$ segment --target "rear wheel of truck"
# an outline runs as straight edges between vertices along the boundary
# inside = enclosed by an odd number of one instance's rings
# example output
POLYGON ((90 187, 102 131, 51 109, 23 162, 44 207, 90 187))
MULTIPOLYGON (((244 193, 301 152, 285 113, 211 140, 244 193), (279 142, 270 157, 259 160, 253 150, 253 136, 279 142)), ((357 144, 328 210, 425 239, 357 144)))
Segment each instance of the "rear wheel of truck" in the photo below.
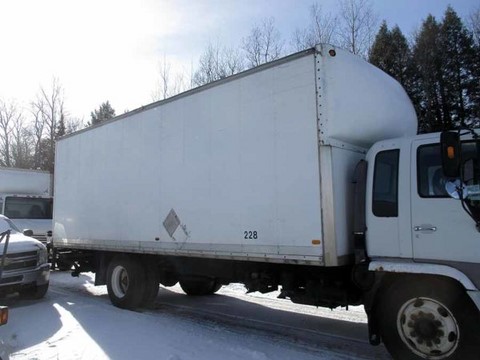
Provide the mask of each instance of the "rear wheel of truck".
POLYGON ((434 360, 447 359, 471 359, 474 354, 480 354, 480 332, 478 328, 480 317, 477 309, 462 287, 452 280, 446 278, 426 277, 421 280, 412 277, 408 277, 393 283, 383 295, 380 305, 379 319, 380 331, 384 344, 395 359, 430 359, 434 360))
POLYGON ((72 265, 71 263, 60 260, 57 260, 56 264, 57 268, 61 271, 67 271, 71 269, 72 265))
POLYGON ((108 294, 112 303, 119 308, 130 309, 134 309, 140 306, 145 293, 145 270, 139 260, 125 255, 121 255, 113 258, 108 267, 107 272, 107 286, 108 294))
POLYGON ((197 279, 181 280, 180 285, 182 289, 187 295, 192 296, 198 296, 209 295, 213 294, 219 290, 222 286, 214 279, 206 278, 204 279, 197 279))
POLYGON ((21 298, 26 299, 33 300, 37 300, 43 298, 46 294, 48 290, 49 284, 50 283, 47 283, 42 285, 20 290, 19 293, 21 298))

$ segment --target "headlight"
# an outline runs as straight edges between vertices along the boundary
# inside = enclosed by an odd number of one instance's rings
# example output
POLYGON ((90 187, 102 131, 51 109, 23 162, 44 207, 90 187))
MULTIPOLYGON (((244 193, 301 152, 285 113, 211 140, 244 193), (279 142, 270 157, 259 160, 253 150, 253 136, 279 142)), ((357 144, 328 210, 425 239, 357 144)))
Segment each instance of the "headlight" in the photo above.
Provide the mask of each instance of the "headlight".
POLYGON ((47 263, 48 260, 48 256, 46 248, 43 245, 38 251, 38 265, 43 265, 41 264, 47 263))

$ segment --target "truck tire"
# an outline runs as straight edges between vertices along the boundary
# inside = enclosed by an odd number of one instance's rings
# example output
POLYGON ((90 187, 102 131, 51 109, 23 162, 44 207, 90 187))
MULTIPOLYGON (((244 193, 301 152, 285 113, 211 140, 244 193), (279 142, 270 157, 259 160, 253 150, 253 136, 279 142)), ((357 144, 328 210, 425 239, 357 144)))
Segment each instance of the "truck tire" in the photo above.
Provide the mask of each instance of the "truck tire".
POLYGON ((43 298, 46 294, 48 290, 49 285, 48 281, 46 284, 41 285, 25 289, 19 291, 20 297, 23 299, 33 300, 37 300, 43 298))
POLYGON ((151 308, 158 294, 159 288, 159 282, 153 283, 149 283, 147 282, 145 289, 144 295, 142 299, 141 304, 142 307, 151 308))
POLYGON ((141 302, 141 306, 148 308, 152 307, 155 300, 158 294, 160 284, 159 279, 158 273, 155 271, 155 267, 146 265, 145 268, 145 289, 143 297, 141 302))
POLYGON ((217 281, 209 278, 204 278, 206 279, 182 280, 180 281, 180 285, 182 289, 187 295, 192 296, 198 296, 209 295, 213 294, 221 288, 221 284, 217 283, 217 281))
POLYGON ((113 258, 109 264, 107 271, 107 286, 108 294, 112 304, 120 308, 133 310, 140 306, 141 303, 145 294, 146 280, 144 266, 135 258, 124 255, 120 255, 113 258))
POLYGON ((478 329, 480 317, 477 309, 462 287, 452 280, 446 278, 430 277, 424 277, 420 280, 414 277, 408 277, 393 283, 381 296, 378 317, 382 339, 386 347, 395 359, 430 359, 434 360, 457 359, 471 359, 480 353, 480 333, 478 329))
POLYGON ((61 260, 57 260, 56 263, 56 265, 59 271, 69 271, 71 269, 72 265, 71 263, 61 260))

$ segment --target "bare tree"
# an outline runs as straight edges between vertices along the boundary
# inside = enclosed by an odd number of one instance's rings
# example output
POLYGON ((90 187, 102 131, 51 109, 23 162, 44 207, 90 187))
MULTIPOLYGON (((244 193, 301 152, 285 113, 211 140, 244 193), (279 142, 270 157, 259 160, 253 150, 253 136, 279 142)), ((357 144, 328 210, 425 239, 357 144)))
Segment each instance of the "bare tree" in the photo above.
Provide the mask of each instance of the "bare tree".
POLYGON ((34 149, 32 145, 35 141, 31 131, 25 123, 25 119, 21 108, 13 101, 8 104, 4 101, 0 101, 0 152, 1 158, 0 162, 3 166, 23 168, 30 168, 34 167, 33 156, 34 149))
POLYGON ((33 161, 34 148, 33 148, 32 144, 34 144, 34 137, 32 131, 26 125, 23 117, 17 117, 17 118, 13 125, 12 138, 13 142, 11 145, 11 150, 12 163, 13 167, 29 169, 34 166, 33 161))
POLYGON ((54 78, 49 89, 41 87, 36 100, 33 104, 33 113, 35 121, 35 132, 36 144, 35 165, 45 170, 53 171, 53 166, 55 150, 55 142, 58 124, 61 118, 65 118, 63 91, 58 79, 54 78))
POLYGON ((475 10, 471 12, 467 20, 467 22, 469 29, 472 33, 476 46, 480 46, 480 7, 475 10))
POLYGON ((339 19, 340 25, 338 31, 340 45, 349 50, 353 53, 361 56, 367 58, 368 52, 374 40, 378 23, 378 19, 373 10, 372 4, 370 0, 342 0, 340 4, 340 12, 339 19))
POLYGON ((170 78, 171 68, 171 64, 165 60, 166 58, 164 54, 163 60, 159 61, 158 65, 159 71, 159 80, 157 84, 156 88, 152 94, 152 100, 156 101, 159 100, 166 99, 169 95, 170 78))
POLYGON ((70 134, 79 130, 80 130, 85 127, 83 122, 78 118, 70 118, 66 121, 65 128, 65 134, 70 134))
POLYGON ((315 3, 310 6, 310 23, 305 29, 296 29, 293 35, 292 44, 294 48, 298 51, 313 47, 317 44, 322 43, 334 44, 336 41, 336 36, 337 18, 330 13, 324 14, 321 5, 315 3))
POLYGON ((205 51, 201 56, 199 62, 199 68, 194 72, 193 81, 194 85, 199 86, 221 79, 239 72, 244 69, 243 60, 239 52, 235 50, 220 46, 218 42, 216 43, 210 43, 205 51))
POLYGON ((11 148, 11 137, 14 130, 15 123, 18 122, 22 115, 17 106, 13 101, 8 104, 2 100, 0 100, 0 151, 1 157, 0 162, 3 166, 12 167, 11 148))
POLYGON ((160 71, 161 87, 160 89, 162 94, 162 99, 167 99, 165 98, 169 97, 170 74, 171 64, 166 62, 165 55, 162 63, 161 61, 159 65, 160 71))
POLYGON ((199 62, 199 67, 197 71, 195 71, 193 79, 196 86, 200 86, 217 80, 226 76, 222 71, 220 67, 220 48, 218 44, 209 43, 207 48, 201 56, 199 62))
POLYGON ((271 17, 263 20, 260 25, 255 25, 251 30, 249 36, 243 39, 243 49, 246 53, 247 62, 249 67, 255 67, 267 62, 275 60, 282 56, 284 49, 284 41, 282 41, 280 33, 275 26, 275 22, 273 17, 271 17))
POLYGON ((228 48, 224 48, 222 58, 222 65, 224 69, 224 73, 228 76, 241 72, 245 69, 245 62, 243 57, 241 53, 238 49, 228 48))
POLYGON ((159 61, 158 65, 159 71, 159 78, 155 89, 152 93, 152 100, 155 101, 162 100, 175 95, 179 93, 188 89, 188 86, 185 80, 185 75, 182 73, 172 73, 171 67, 171 63, 167 61, 166 56, 164 56, 163 60, 159 61))
POLYGON ((34 150, 34 156, 33 165, 35 169, 40 169, 41 165, 41 159, 40 155, 41 151, 41 141, 44 133, 45 125, 45 119, 43 114, 44 110, 43 111, 44 105, 42 101, 31 102, 31 114, 33 118, 33 128, 34 150))

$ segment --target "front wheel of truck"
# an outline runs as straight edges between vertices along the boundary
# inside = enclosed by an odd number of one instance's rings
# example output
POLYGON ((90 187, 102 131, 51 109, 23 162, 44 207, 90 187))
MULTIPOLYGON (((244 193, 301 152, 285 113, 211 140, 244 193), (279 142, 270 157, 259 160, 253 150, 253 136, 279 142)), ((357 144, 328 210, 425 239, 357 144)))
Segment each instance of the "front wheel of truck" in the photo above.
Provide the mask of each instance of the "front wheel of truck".
POLYGON ((121 308, 133 310, 140 306, 145 292, 145 270, 141 263, 135 258, 124 255, 120 255, 113 258, 107 269, 107 288, 109 297, 114 306, 121 308))
POLYGON ((472 359, 480 353, 480 331, 478 327, 480 317, 477 309, 462 287, 452 280, 446 278, 426 277, 419 279, 412 277, 407 277, 392 283, 382 295, 379 313, 380 332, 385 345, 395 359, 430 359, 435 360, 472 359))

